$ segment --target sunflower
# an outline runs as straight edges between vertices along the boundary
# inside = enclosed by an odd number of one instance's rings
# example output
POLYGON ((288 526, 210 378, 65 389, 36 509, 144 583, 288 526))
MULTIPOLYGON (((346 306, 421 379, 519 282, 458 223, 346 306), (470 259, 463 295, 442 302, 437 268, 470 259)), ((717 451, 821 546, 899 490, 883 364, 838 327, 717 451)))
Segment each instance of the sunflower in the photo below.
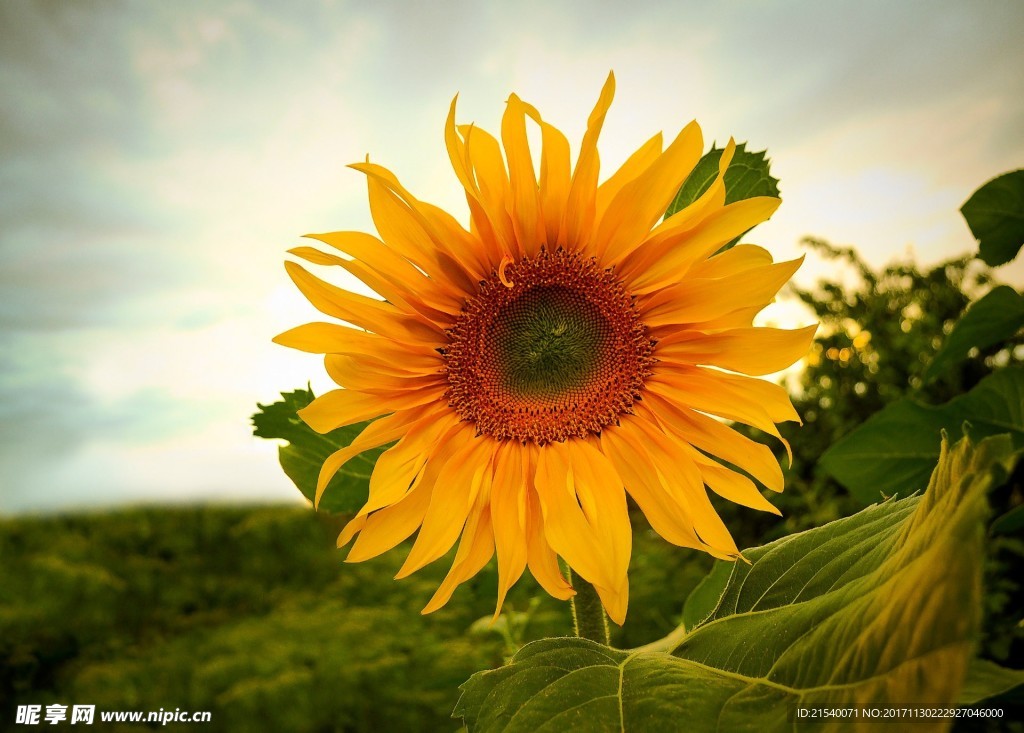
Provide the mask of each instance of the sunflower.
POLYGON ((766 249, 744 243, 720 252, 725 244, 769 217, 781 202, 767 196, 725 204, 724 174, 736 148, 732 141, 723 149, 717 178, 693 204, 658 222, 703 153, 702 133, 693 121, 666 147, 656 134, 599 185, 598 137, 615 90, 611 74, 592 113, 573 169, 566 137, 515 94, 509 96, 498 140, 480 128, 456 124, 454 99, 444 128, 447 151, 469 205, 469 230, 446 212, 411 195, 388 169, 368 162, 350 166, 366 175, 371 212, 379 237, 351 230, 310 236, 346 256, 302 246, 290 252, 315 264, 341 266, 381 296, 382 300, 339 289, 290 261, 285 266, 296 285, 318 310, 352 326, 317 321, 277 336, 278 344, 325 355, 326 372, 342 388, 325 393, 298 414, 318 433, 371 419, 352 443, 326 459, 319 476, 317 500, 341 465, 363 451, 394 442, 376 461, 366 503, 339 535, 339 548, 356 539, 346 559, 357 562, 379 555, 419 532, 397 577, 406 577, 459 545, 450 572, 422 612, 435 611, 497 554, 498 605, 527 568, 545 591, 562 600, 575 594, 556 558, 594 586, 610 618, 621 625, 627 610, 631 535, 627 493, 665 540, 730 560, 740 552, 709 500, 707 490, 747 507, 778 513, 750 478, 781 492, 784 478, 772 451, 725 425, 722 419, 754 426, 782 440, 775 423, 798 418, 783 387, 753 378, 786 368, 806 352, 816 327, 793 330, 753 327, 752 320, 799 267, 800 260, 774 264, 766 249), (528 142, 527 120, 540 129, 539 178, 528 142))

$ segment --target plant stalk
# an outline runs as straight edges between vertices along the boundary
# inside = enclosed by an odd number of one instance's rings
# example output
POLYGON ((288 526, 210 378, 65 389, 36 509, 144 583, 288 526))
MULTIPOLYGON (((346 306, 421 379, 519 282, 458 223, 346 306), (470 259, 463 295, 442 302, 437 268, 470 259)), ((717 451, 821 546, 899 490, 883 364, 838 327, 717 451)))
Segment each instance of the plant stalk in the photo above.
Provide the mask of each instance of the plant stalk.
POLYGON ((601 601, 594 586, 578 575, 574 575, 569 567, 563 563, 563 570, 566 577, 577 593, 570 599, 572 610, 574 632, 577 637, 591 640, 610 647, 610 632, 607 618, 601 601))

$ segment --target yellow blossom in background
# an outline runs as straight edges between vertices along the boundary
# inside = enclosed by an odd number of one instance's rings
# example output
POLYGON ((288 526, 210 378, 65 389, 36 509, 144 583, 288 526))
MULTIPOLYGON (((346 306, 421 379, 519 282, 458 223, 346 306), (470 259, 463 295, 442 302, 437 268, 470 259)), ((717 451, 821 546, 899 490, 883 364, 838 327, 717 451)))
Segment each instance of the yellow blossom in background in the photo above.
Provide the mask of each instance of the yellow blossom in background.
POLYGON ((353 231, 311 236, 348 257, 301 246, 291 252, 316 264, 341 266, 379 294, 383 301, 336 288, 291 261, 285 265, 296 285, 320 311, 351 325, 311 322, 276 337, 284 345, 324 355, 327 371, 340 388, 316 398, 299 416, 319 433, 374 419, 349 446, 333 454, 321 469, 317 497, 344 463, 363 451, 396 441, 375 463, 366 504, 341 532, 339 547, 355 539, 348 560, 368 560, 419 532, 398 577, 405 577, 459 545, 451 570, 423 612, 434 611, 497 553, 499 604, 527 567, 549 594, 565 600, 575 593, 559 570, 557 556, 595 587, 610 617, 620 625, 626 616, 631 536, 626 493, 667 541, 730 560, 740 553, 708 498, 707 489, 744 506, 777 513, 751 479, 718 461, 736 466, 773 491, 783 490, 783 474, 771 451, 715 418, 739 421, 780 437, 775 423, 798 418, 783 387, 753 378, 783 369, 805 354, 816 327, 792 330, 752 327, 752 320, 799 267, 801 259, 777 264, 762 247, 741 244, 715 255, 728 242, 772 215, 780 200, 762 196, 725 205, 724 174, 736 146, 725 147, 717 178, 697 202, 658 223, 704 149, 700 127, 693 121, 666 147, 658 133, 600 185, 597 140, 614 92, 614 78, 609 76, 588 124, 574 168, 565 136, 513 93, 508 100, 499 140, 473 125, 456 125, 453 101, 444 132, 448 153, 469 205, 470 228, 408 192, 388 169, 367 162, 351 166, 367 176, 371 212, 379 237, 353 231), (540 127, 542 144, 538 179, 527 137, 528 120, 540 127))

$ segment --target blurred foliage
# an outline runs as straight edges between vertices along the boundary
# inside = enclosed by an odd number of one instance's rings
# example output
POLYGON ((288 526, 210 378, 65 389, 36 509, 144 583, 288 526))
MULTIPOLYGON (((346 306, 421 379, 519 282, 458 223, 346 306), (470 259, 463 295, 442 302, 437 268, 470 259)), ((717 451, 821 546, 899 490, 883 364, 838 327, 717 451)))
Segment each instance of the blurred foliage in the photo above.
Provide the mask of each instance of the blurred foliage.
MULTIPOLYGON (((950 260, 922 272, 911 262, 896 262, 877 272, 868 266, 851 247, 836 247, 820 239, 806 238, 804 245, 837 265, 833 275, 807 290, 791 286, 792 293, 809 308, 808 322, 820 323, 816 338, 800 372, 789 379, 792 400, 804 424, 784 423, 778 427, 793 449, 793 463, 786 471, 786 492, 768 497, 783 511, 783 519, 754 513, 723 501, 716 504, 742 548, 821 525, 857 511, 863 505, 849 496, 843 487, 817 468, 817 460, 831 445, 887 405, 911 393, 939 404, 975 385, 994 368, 1010 361, 1009 349, 994 349, 954 366, 925 387, 921 375, 968 304, 992 283, 988 274, 966 258, 950 260)), ((770 437, 754 429, 736 425, 739 430, 775 447, 784 467, 789 465, 782 448, 770 437)))
MULTIPOLYGON (((214 718, 203 730, 254 731, 440 731, 459 728, 450 717, 463 682, 475 671, 498 666, 526 641, 570 633, 569 608, 524 579, 510 593, 503 617, 491 626, 497 581, 494 565, 461 587, 448 607, 426 617, 418 613, 445 574, 450 557, 398 583, 393 580, 409 544, 372 562, 345 565, 333 542, 341 521, 300 507, 149 509, 55 518, 21 518, 0 520, 0 552, 5 564, 0 591, 0 721, 13 721, 16 704, 95 704, 98 710, 211 710, 214 718)), ((616 643, 629 647, 663 636, 677 623, 682 601, 711 565, 639 530, 634 567, 635 601, 627 627, 617 631, 616 643)), ((123 730, 139 730, 139 724, 125 724, 123 730)))
MULTIPOLYGON (((783 511, 783 519, 755 514, 722 501, 717 506, 742 547, 812 528, 854 513, 863 505, 817 466, 818 459, 832 445, 887 405, 908 396, 927 404, 940 405, 968 391, 993 372, 1024 361, 1022 334, 969 352, 967 359, 951 365, 927 383, 922 376, 967 308, 996 286, 986 268, 967 256, 921 270, 912 262, 896 262, 877 272, 868 266, 853 248, 837 247, 818 239, 807 238, 803 244, 837 264, 835 274, 809 289, 792 288, 821 324, 814 346, 791 385, 794 404, 805 424, 784 423, 779 429, 793 447, 793 466, 786 471, 786 492, 769 498, 783 511)), ((1024 545, 1018 533, 1006 533, 990 529, 984 581, 984 620, 978 646, 979 656, 1016 667, 1024 656, 1024 632, 1019 613, 1024 605, 1024 545)), ((1024 469, 1019 465, 1009 481, 989 494, 993 518, 998 518, 1024 505, 1024 469)), ((956 730, 985 729, 981 724, 959 722, 956 730)), ((772 439, 752 429, 736 427, 769 443, 772 439)), ((784 452, 778 447, 777 454, 786 466, 784 452)))
POLYGON ((794 289, 795 293, 812 311, 822 325, 801 379, 799 393, 794 400, 810 430, 801 431, 799 452, 813 463, 833 442, 881 408, 910 393, 928 403, 940 404, 968 390, 997 368, 1020 358, 1013 355, 1013 347, 1021 342, 1019 337, 1007 343, 998 343, 947 370, 926 386, 921 376, 970 302, 992 285, 991 277, 970 258, 953 259, 921 272, 912 262, 894 263, 877 273, 870 269, 852 248, 836 247, 821 240, 807 238, 803 243, 820 255, 844 266, 836 280, 822 281, 813 290, 794 289))
MULTIPOLYGON (((427 619, 418 610, 441 577, 441 568, 397 585, 390 579, 399 558, 386 558, 387 569, 365 565, 340 568, 340 557, 332 548, 333 524, 303 508, 277 507, 256 509, 145 510, 73 518, 8 520, 0 524, 0 551, 7 567, 0 597, 0 720, 11 721, 15 704, 96 704, 98 709, 213 710, 213 730, 435 730, 447 728, 459 684, 475 670, 502 663, 502 644, 489 638, 468 639, 463 631, 493 603, 493 590, 477 594, 427 619)), ((535 621, 547 634, 566 626, 558 608, 535 614, 535 621)))

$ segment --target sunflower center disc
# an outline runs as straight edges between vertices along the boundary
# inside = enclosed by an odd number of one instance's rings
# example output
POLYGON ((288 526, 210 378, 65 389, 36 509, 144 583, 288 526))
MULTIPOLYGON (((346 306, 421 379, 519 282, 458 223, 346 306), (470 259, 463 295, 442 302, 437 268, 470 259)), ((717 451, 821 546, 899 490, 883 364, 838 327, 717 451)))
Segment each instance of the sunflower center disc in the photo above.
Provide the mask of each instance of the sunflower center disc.
POLYGON ((443 351, 449 379, 448 402, 462 417, 475 423, 479 432, 496 438, 542 443, 595 434, 632 408, 651 369, 653 345, 630 297, 610 270, 602 270, 595 261, 561 251, 521 259, 483 281, 448 334, 450 343, 443 351))

